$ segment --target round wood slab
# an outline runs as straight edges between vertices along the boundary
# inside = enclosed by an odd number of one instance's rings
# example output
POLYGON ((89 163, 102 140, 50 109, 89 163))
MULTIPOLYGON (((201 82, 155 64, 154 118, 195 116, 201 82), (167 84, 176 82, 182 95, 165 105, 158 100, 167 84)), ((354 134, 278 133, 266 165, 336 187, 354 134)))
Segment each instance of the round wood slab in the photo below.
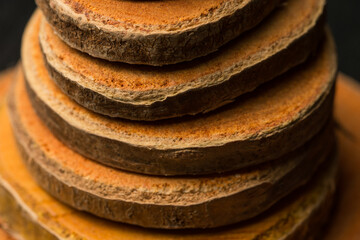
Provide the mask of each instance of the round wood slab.
POLYGON ((233 239, 247 240, 259 238, 266 236, 272 239, 303 239, 316 236, 320 227, 328 217, 335 185, 336 166, 335 161, 331 160, 326 164, 307 187, 301 189, 266 213, 249 222, 212 230, 165 231, 145 229, 111 222, 85 214, 67 207, 54 200, 33 181, 29 173, 24 166, 16 146, 16 142, 12 134, 6 108, 1 106, 0 121, 1 126, 0 133, 2 139, 6 138, 6 141, 1 141, 0 146, 0 215, 12 230, 29 239, 65 239, 70 237, 74 239, 99 239, 103 240, 114 239, 233 239))
POLYGON ((314 136, 328 120, 332 112, 333 97, 337 66, 334 44, 330 34, 328 33, 316 56, 303 65, 264 85, 253 92, 222 108, 205 115, 152 122, 141 122, 109 118, 92 112, 73 101, 60 90, 49 75, 40 48, 37 32, 28 28, 24 36, 22 48, 22 58, 27 87, 32 103, 39 116, 55 135, 70 148, 89 158, 107 165, 129 171, 157 175, 185 175, 206 174, 231 171, 273 160, 299 147, 314 136))
POLYGON ((177 177, 165 177, 149 176, 130 173, 104 166, 81 156, 72 151, 55 138, 37 116, 26 93, 25 84, 22 71, 19 71, 13 90, 10 94, 9 101, 9 110, 15 135, 24 160, 32 175, 44 189, 61 201, 81 210, 87 211, 103 218, 153 228, 177 229, 192 228, 211 228, 228 225, 254 217, 267 209, 272 205, 298 187, 306 183, 324 160, 329 156, 333 143, 333 125, 329 124, 307 143, 294 151, 285 155, 281 158, 262 165, 227 174, 209 176, 177 177))
MULTIPOLYGON (((341 240, 343 239, 356 240, 360 237, 360 204, 353 200, 359 198, 360 179, 358 172, 360 168, 360 145, 359 141, 353 139, 360 139, 360 130, 359 128, 360 116, 358 109, 360 108, 360 89, 359 85, 347 77, 340 75, 337 87, 337 94, 335 104, 335 113, 337 121, 341 127, 338 132, 339 139, 340 173, 340 184, 341 190, 338 196, 338 205, 332 217, 332 222, 326 229, 325 240, 341 240)), ((37 208, 39 218, 38 222, 46 222, 53 226, 53 229, 64 230, 62 234, 64 238, 71 235, 68 227, 75 226, 77 230, 75 236, 81 236, 86 239, 113 239, 114 233, 119 225, 110 223, 76 212, 56 202, 37 186, 25 170, 22 164, 18 153, 12 153, 11 159, 17 159, 17 164, 13 165, 12 169, 17 172, 20 168, 23 179, 29 179, 28 189, 31 189, 31 194, 29 199, 23 191, 24 198, 29 200, 29 206, 35 206, 34 202, 42 202, 44 207, 52 210, 44 212, 37 208), (96 228, 104 228, 101 232, 88 230, 93 228, 88 226, 96 226, 96 228), (57 228, 59 222, 64 223, 63 228, 57 228), (54 216, 62 216, 57 219, 54 224, 54 216), (51 221, 47 221, 49 217, 53 217, 51 221), (83 234, 78 233, 83 229, 83 234), (41 214, 46 212, 50 214, 41 214)), ((140 228, 132 232, 127 230, 132 228, 126 225, 121 225, 124 229, 122 235, 123 239, 135 239, 139 238, 146 239, 153 239, 147 235, 145 230, 140 228)), ((17 225, 19 232, 21 229, 29 231, 22 231, 23 236, 28 236, 28 239, 39 239, 34 236, 43 236, 37 233, 38 228, 34 227, 27 228, 23 225, 17 225)), ((241 239, 236 232, 232 232, 224 237, 217 235, 213 239, 241 239)), ((18 215, 19 208, 14 212, 5 212, 8 214, 15 214, 17 220, 22 219, 25 215, 18 215)), ((210 231, 210 233, 198 237, 197 239, 207 239, 214 233, 210 231)), ((152 232, 156 239, 161 239, 159 232, 152 232)), ((55 239, 49 233, 43 239, 55 239)), ((35 226, 35 223, 25 218, 25 221, 29 221, 31 226, 35 226)), ((192 238, 183 233, 183 239, 192 238)), ((9 85, 10 79, 4 84, 9 85)), ((12 139, 12 146, 14 147, 14 139, 12 139)), ((12 180, 16 183, 18 178, 12 180)), ((5 82, 0 80, 0 85, 5 82)), ((5 196, 1 194, 1 199, 5 196)), ((250 239, 251 239, 251 233, 249 233, 250 239)), ((1 140, 0 144, 4 144, 1 140)), ((22 181, 23 184, 27 181, 22 181)))
POLYGON ((172 64, 193 59, 215 51, 221 46, 257 24, 274 9, 280 0, 183 0, 143 1, 109 0, 94 1, 90 0, 36 0, 38 5, 61 38, 71 46, 96 57, 135 64, 159 65, 172 64))
MULTIPOLYGON (((340 191, 338 194, 338 204, 332 217, 331 224, 327 226, 325 233, 325 240, 357 240, 360 235, 360 205, 354 199, 360 199, 360 178, 358 173, 360 170, 360 128, 359 130, 360 114, 358 110, 360 107, 360 86, 353 80, 343 75, 340 75, 337 87, 337 93, 335 101, 335 115, 340 127, 338 130, 339 144, 340 168, 340 191)), ((30 180, 31 198, 37 197, 38 201, 47 202, 47 205, 53 209, 48 216, 55 216, 56 213, 62 216, 62 222, 66 223, 66 219, 73 219, 64 226, 78 225, 77 230, 84 230, 85 235, 81 235, 87 239, 111 239, 116 227, 111 224, 106 223, 96 218, 91 218, 94 224, 106 228, 100 233, 102 237, 97 237, 97 231, 88 231, 91 220, 85 220, 88 215, 77 212, 76 216, 83 216, 82 221, 77 221, 79 217, 70 217, 75 212, 61 204, 57 203, 36 185, 31 179, 28 173, 22 172, 30 180)), ((142 239, 151 239, 144 234, 143 229, 136 229, 138 232, 127 232, 130 234, 121 235, 127 237, 127 239, 136 239, 136 237, 142 237, 142 239)), ((41 236, 43 235, 33 235, 36 230, 36 226, 23 232, 23 236, 33 236, 26 239, 39 239, 34 236, 41 236)), ((217 235, 213 239, 223 239, 236 238, 240 235, 233 233, 222 238, 217 235)), ((6 80, 2 78, 0 81, 1 86, 9 86, 11 78, 6 80)), ((24 168, 21 162, 18 153, 11 157, 17 157, 20 169, 24 168)), ((202 236, 197 239, 206 239, 213 234, 211 232, 202 236)), ((46 221, 46 214, 39 214, 41 221, 46 221)), ((64 230, 63 237, 70 236, 70 232, 64 230)), ((161 239, 158 233, 154 233, 155 238, 161 239)), ((55 239, 48 234, 48 237, 42 239, 55 239)), ((14 171, 18 171, 17 165, 13 166, 14 171)), ((24 215, 17 215, 17 219, 21 219, 24 215)), ((126 225, 122 225, 126 229, 130 227, 126 225)), ((54 229, 57 229, 55 224, 52 223, 54 229)), ((4 93, 6 88, 0 88, 4 93)), ((21 224, 21 229, 25 226, 21 224)), ((30 221, 31 225, 35 224, 30 221)), ((3 240, 8 239, 7 236, 3 240)))
POLYGON ((208 57, 188 63, 159 68, 115 63, 99 60, 71 48, 64 43, 40 15, 40 11, 36 12, 28 27, 27 31, 36 36, 36 42, 40 31, 40 39, 42 51, 46 58, 46 64, 50 73, 57 84, 65 93, 81 105, 100 114, 134 120, 144 120, 149 121, 203 113, 211 111, 231 102, 237 97, 256 88, 263 83, 271 80, 293 67, 303 62, 316 50, 324 32, 324 0, 290 0, 280 8, 258 28, 242 37, 208 57), (40 30, 37 26, 42 22, 40 30))

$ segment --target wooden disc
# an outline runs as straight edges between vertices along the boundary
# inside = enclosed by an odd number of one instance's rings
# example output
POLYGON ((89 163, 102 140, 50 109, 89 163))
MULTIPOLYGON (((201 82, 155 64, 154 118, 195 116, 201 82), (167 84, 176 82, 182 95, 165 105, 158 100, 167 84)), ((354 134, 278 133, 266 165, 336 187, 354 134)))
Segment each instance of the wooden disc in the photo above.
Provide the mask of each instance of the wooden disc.
MULTIPOLYGON (((359 181, 358 172, 360 160, 360 151, 357 151, 360 142, 354 139, 360 139, 360 132, 357 127, 360 120, 360 116, 358 112, 360 100, 360 87, 354 81, 343 75, 340 75, 337 87, 337 93, 335 109, 335 116, 341 127, 338 132, 339 139, 340 173, 341 178, 338 205, 334 213, 331 218, 332 222, 326 228, 325 240, 357 239, 360 234, 360 205, 356 204, 353 200, 358 198, 359 181)), ((166 236, 160 237, 162 232, 154 231, 149 231, 155 237, 151 237, 147 230, 140 228, 134 228, 131 232, 132 227, 125 225, 109 223, 79 212, 74 213, 72 210, 56 202, 37 186, 25 170, 20 160, 18 153, 7 156, 15 160, 18 165, 14 164, 12 168, 14 172, 21 172, 25 174, 22 183, 29 182, 28 186, 29 192, 19 190, 22 194, 23 199, 30 200, 22 206, 29 210, 28 205, 37 210, 37 214, 29 213, 35 218, 25 218, 26 224, 16 225, 17 231, 21 231, 27 239, 39 239, 35 236, 43 236, 36 233, 37 226, 43 222, 47 223, 52 226, 52 230, 56 236, 65 238, 69 236, 80 236, 86 239, 114 239, 114 232, 119 232, 119 226, 123 227, 120 235, 115 235, 122 239, 166 239, 166 236), (35 207, 37 203, 41 203, 42 208, 35 207), (96 231, 88 231, 95 226, 96 231), (50 219, 45 216, 51 216, 51 221, 46 221, 50 219), (40 211, 46 207, 47 211, 40 211), (68 228, 75 227, 73 231, 68 228), (62 234, 56 235, 56 234, 62 231, 62 234), (22 231, 27 228, 29 231, 22 231), (68 218, 72 220, 67 222, 68 218), (65 225, 58 224, 60 222, 65 225), (104 229, 99 232, 102 227, 104 229)), ((228 229, 228 234, 221 235, 212 231, 206 231, 201 234, 199 232, 196 238, 190 233, 186 233, 181 232, 183 239, 210 239, 213 234, 215 239, 252 239, 254 229, 260 229, 256 226, 262 226, 264 223, 257 225, 253 223, 255 227, 249 228, 248 238, 240 238, 236 231, 228 229)), ((0 212, 2 218, 6 214, 8 220, 13 218, 10 222, 17 221, 23 219, 24 215, 19 208, 12 207, 0 212)), ((8 86, 10 82, 10 77, 7 81, 0 81, 0 85, 4 83, 8 86)), ((13 148, 15 147, 13 138, 5 147, 5 149, 11 143, 13 148)), ((49 235, 40 239, 53 239, 54 235, 49 235)), ((4 185, 4 176, 2 170, 1 181, 1 185, 4 185)), ((2 93, 0 94, 0 101, 4 101, 2 93)), ((15 185, 19 177, 12 180, 15 185)), ((168 238, 177 239, 176 237, 167 235, 168 238)), ((5 194, 0 194, 0 199, 4 198, 5 194)), ((1 129, 7 129, 3 124, 1 129)), ((0 88, 2 90, 6 90, 6 88, 0 88)), ((0 141, 1 146, 4 141, 0 141)), ((310 229, 314 229, 313 224, 310 229)), ((43 232, 48 231, 43 228, 43 232)), ((11 127, 8 123, 7 128, 11 127)), ((16 196, 20 196, 12 192, 16 196)), ((178 234, 177 238, 181 238, 178 234)))
POLYGON ((42 123, 33 109, 27 96, 22 72, 19 72, 15 86, 10 99, 10 112, 15 135, 25 161, 32 174, 41 186, 58 199, 78 209, 87 211, 103 218, 138 225, 145 227, 174 229, 183 228, 211 228, 230 224, 254 217, 268 208, 281 198, 299 186, 307 182, 320 164, 329 154, 333 131, 332 124, 328 126, 302 147, 286 155, 281 159, 265 164, 230 174, 198 177, 161 177, 133 174, 101 165, 87 159, 73 152, 58 141, 42 123))
POLYGON ((47 72, 39 45, 37 31, 28 30, 23 38, 22 59, 29 94, 35 109, 40 117, 57 137, 69 147, 87 157, 113 167, 135 172, 158 175, 177 175, 206 174, 236 170, 278 158, 302 145, 316 134, 328 120, 332 112, 333 93, 336 74, 336 56, 333 42, 329 34, 314 59, 276 80, 264 85, 256 91, 216 111, 201 116, 153 122, 139 122, 108 118, 94 113, 82 107, 74 102, 58 88, 47 72))
MULTIPOLYGON (((8 224, 9 228, 28 239, 56 239, 61 238, 88 239, 100 239, 104 240, 111 239, 226 239, 233 238, 242 240, 259 238, 269 236, 274 239, 293 239, 298 236, 302 239, 316 235, 319 228, 327 218, 334 189, 334 182, 336 170, 336 162, 330 159, 307 187, 302 188, 293 195, 282 201, 270 211, 249 222, 209 231, 204 230, 182 231, 169 231, 152 230, 125 225, 107 221, 80 212, 69 208, 54 200, 33 181, 29 173, 24 166, 16 146, 15 139, 12 134, 6 109, 1 106, 0 121, 1 127, 0 132, 1 139, 7 139, 0 142, 0 216, 8 224)), ((74 201, 80 200, 74 197, 74 201)))
MULTIPOLYGON (((188 63, 159 68, 139 66, 132 66, 98 60, 71 48, 61 41, 48 24, 43 20, 40 37, 42 50, 46 57, 46 62, 53 78, 64 92, 81 105, 100 114, 134 120, 156 120, 208 112, 231 102, 237 97, 272 79, 291 68, 305 61, 316 48, 323 37, 323 8, 326 1, 306 0, 291 0, 280 8, 258 28, 235 41, 227 47, 221 49, 211 56, 188 63)), ((35 31, 34 35, 38 38, 38 25, 41 18, 37 12, 35 18, 29 25, 30 31, 35 31)))
POLYGON ((160 65, 172 64, 193 59, 215 51, 221 46, 257 24, 275 8, 280 0, 206 0, 196 1, 190 0, 142 1, 110 0, 93 1, 89 0, 36 0, 38 5, 61 38, 71 46, 96 57, 135 64, 160 65))

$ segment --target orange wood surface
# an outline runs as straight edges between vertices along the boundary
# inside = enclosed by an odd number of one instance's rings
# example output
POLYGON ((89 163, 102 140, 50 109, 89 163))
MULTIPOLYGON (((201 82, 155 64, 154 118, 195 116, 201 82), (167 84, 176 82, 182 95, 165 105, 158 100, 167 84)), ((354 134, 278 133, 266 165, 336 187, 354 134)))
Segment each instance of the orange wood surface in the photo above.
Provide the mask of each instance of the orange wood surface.
MULTIPOLYGON (((327 227, 325 235, 325 240, 351 240, 360 239, 360 85, 350 78, 340 74, 337 85, 337 89, 335 105, 335 117, 337 124, 337 133, 339 142, 340 170, 340 179, 338 195, 338 202, 330 223, 327 227)), ((11 70, 0 74, 0 95, 4 95, 11 83, 11 70)), ((1 229, 1 223, 0 222, 0 240, 12 239, 1 229)))

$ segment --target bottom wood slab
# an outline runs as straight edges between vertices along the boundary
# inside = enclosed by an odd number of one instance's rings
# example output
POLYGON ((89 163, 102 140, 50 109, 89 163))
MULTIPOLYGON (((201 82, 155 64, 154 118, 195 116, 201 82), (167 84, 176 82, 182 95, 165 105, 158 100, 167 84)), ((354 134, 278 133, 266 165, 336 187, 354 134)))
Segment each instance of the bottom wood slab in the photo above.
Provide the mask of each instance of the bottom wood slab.
MULTIPOLYGON (((338 123, 338 130, 340 165, 340 190, 338 196, 338 203, 333 215, 331 223, 327 226, 325 233, 325 240, 337 240, 344 239, 351 240, 360 238, 360 192, 360 150, 360 86, 352 80, 340 74, 337 88, 337 92, 335 106, 335 116, 338 123)), ((12 160, 17 159, 17 161, 11 161, 13 166, 12 171, 17 172, 18 178, 16 179, 21 185, 14 185, 13 189, 19 192, 7 192, 7 196, 12 196, 18 202, 21 196, 29 202, 21 207, 14 205, 12 206, 20 212, 16 219, 17 224, 22 224, 24 230, 23 235, 29 237, 26 239, 51 239, 51 233, 45 231, 41 233, 41 224, 36 227, 24 224, 26 222, 33 221, 35 217, 44 222, 57 216, 56 221, 47 222, 52 229, 62 235, 63 238, 71 239, 88 238, 88 240, 90 235, 93 239, 113 239, 114 234, 120 230, 119 226, 123 227, 124 235, 129 239, 144 238, 152 239, 145 234, 149 231, 139 228, 134 228, 130 226, 110 223, 73 210, 60 204, 55 201, 43 191, 32 181, 28 181, 30 175, 22 168, 18 168, 16 163, 21 165, 18 154, 14 153, 9 156, 12 160), (80 236, 69 232, 65 229, 76 225, 76 229, 84 231, 84 235, 80 236), (31 208, 37 212, 37 215, 34 214, 26 216, 22 214, 31 208), (26 193, 20 189, 23 184, 32 192, 26 193), (89 228, 90 222, 97 227, 93 228, 89 228), (51 211, 44 211, 44 209, 51 209, 51 211), (59 224, 59 220, 64 225, 59 224), (97 230, 102 228, 102 232, 97 230), (41 203, 37 206, 36 202, 41 203)), ((10 83, 10 71, 5 74, 0 74, 0 103, 4 102, 3 94, 10 83)), ((229 230, 227 238, 237 239, 236 232, 229 230)), ((0 240, 11 239, 5 232, 0 232, 0 240)), ((157 239, 161 238, 163 232, 155 231, 153 239, 157 239)), ((206 238, 210 236, 216 237, 213 230, 207 235, 203 233, 202 238, 206 238)), ((0 144, 6 143, 4 147, 8 147, 9 142, 14 141, 8 138, 6 141, 2 140, 0 144)), ((183 239, 191 237, 187 234, 178 237, 183 239)), ((5 170, 2 165, 1 171, 5 170)), ((3 125, 1 129, 6 129, 3 125)))
POLYGON ((270 210, 255 219, 248 222, 227 227, 210 230, 167 231, 151 230, 107 221, 72 209, 61 204, 52 198, 35 183, 26 169, 18 152, 13 134, 10 127, 7 109, 4 104, 0 108, 0 139, 7 139, 0 141, 0 215, 11 231, 16 233, 26 239, 126 239, 238 239, 242 240, 253 239, 314 239, 327 217, 331 207, 335 186, 336 164, 334 157, 330 157, 328 162, 316 176, 308 186, 302 188, 292 195, 281 201, 270 210))
POLYGON ((91 216, 66 207, 52 198, 35 183, 26 169, 16 148, 15 140, 10 129, 8 117, 4 107, 0 111, 0 124, 5 127, 0 130, 1 139, 7 138, 6 144, 3 140, 0 145, 0 215, 8 225, 11 230, 18 233, 26 239, 100 239, 104 240, 111 239, 238 239, 242 240, 259 239, 307 239, 313 239, 327 218, 331 205, 335 184, 336 161, 329 159, 331 164, 327 164, 309 186, 300 190, 295 194, 283 201, 270 211, 251 221, 245 223, 207 231, 202 230, 188 231, 159 231, 140 228, 127 225, 114 223, 91 216))
POLYGON ((232 224, 250 219, 262 213, 291 192, 309 181, 321 163, 325 161, 333 149, 334 139, 333 130, 333 124, 329 124, 304 145, 276 160, 253 167, 226 174, 207 176, 167 177, 143 175, 110 168, 85 158, 62 144, 43 123, 39 118, 27 95, 23 76, 20 71, 15 80, 14 88, 9 92, 8 107, 14 135, 26 167, 39 185, 58 200, 76 209, 86 211, 102 218, 149 228, 176 229, 192 228, 196 229, 213 228, 232 224))

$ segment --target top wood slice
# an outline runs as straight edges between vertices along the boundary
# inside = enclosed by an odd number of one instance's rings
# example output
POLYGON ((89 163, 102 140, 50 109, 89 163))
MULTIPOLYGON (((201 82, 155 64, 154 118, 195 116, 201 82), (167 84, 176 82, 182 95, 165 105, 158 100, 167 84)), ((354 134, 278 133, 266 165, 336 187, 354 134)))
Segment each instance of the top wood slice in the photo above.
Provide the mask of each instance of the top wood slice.
POLYGON ((316 49, 323 36, 325 0, 289 0, 287 4, 278 9, 258 27, 238 38, 212 55, 191 62, 161 67, 154 67, 114 63, 97 59, 74 49, 65 44, 45 21, 39 12, 35 13, 27 28, 37 42, 40 34, 41 50, 46 59, 45 63, 53 79, 62 90, 76 102, 92 111, 108 116, 134 120, 152 121, 209 112, 233 101, 237 97, 253 90, 260 85, 273 79, 281 74, 305 61, 316 49))
MULTIPOLYGON (((86 239, 90 240, 137 239, 228 239, 250 240, 259 239, 265 236, 271 239, 282 239, 286 240, 297 239, 308 239, 317 235, 319 228, 327 218, 330 207, 335 186, 336 161, 333 157, 316 176, 310 185, 298 191, 292 196, 283 201, 270 211, 255 220, 209 231, 204 230, 182 231, 169 231, 149 229, 116 223, 85 214, 65 206, 53 199, 42 189, 33 180, 21 159, 20 153, 17 149, 15 140, 9 125, 10 124, 6 109, 3 106, 0 110, 0 123, 2 127, 0 131, 1 138, 7 140, 0 143, 0 215, 9 226, 11 230, 19 234, 25 239, 86 239), (313 231, 309 231, 310 226, 313 231)), ((73 201, 81 201, 77 196, 73 195, 73 201)))
POLYGON ((302 147, 271 163, 258 166, 229 174, 220 175, 187 177, 161 177, 135 174, 110 168, 85 158, 75 153, 58 141, 41 122, 33 109, 26 93, 22 74, 19 70, 13 90, 10 92, 8 109, 16 140, 24 162, 31 174, 41 187, 57 199, 73 207, 107 219, 150 228, 174 229, 197 228, 213 228, 227 225, 249 219, 263 212, 293 190, 309 181, 322 162, 327 158, 332 148, 328 146, 332 138, 333 132, 332 124, 328 126, 302 147))
POLYGON ((114 61, 118 61, 135 64, 160 65, 171 64, 190 60, 214 52, 221 46, 236 37, 243 32, 255 26, 275 8, 280 0, 203 0, 147 1, 103 0, 99 1, 85 0, 36 0, 37 4, 42 10, 60 37, 71 46, 96 57, 114 61))

